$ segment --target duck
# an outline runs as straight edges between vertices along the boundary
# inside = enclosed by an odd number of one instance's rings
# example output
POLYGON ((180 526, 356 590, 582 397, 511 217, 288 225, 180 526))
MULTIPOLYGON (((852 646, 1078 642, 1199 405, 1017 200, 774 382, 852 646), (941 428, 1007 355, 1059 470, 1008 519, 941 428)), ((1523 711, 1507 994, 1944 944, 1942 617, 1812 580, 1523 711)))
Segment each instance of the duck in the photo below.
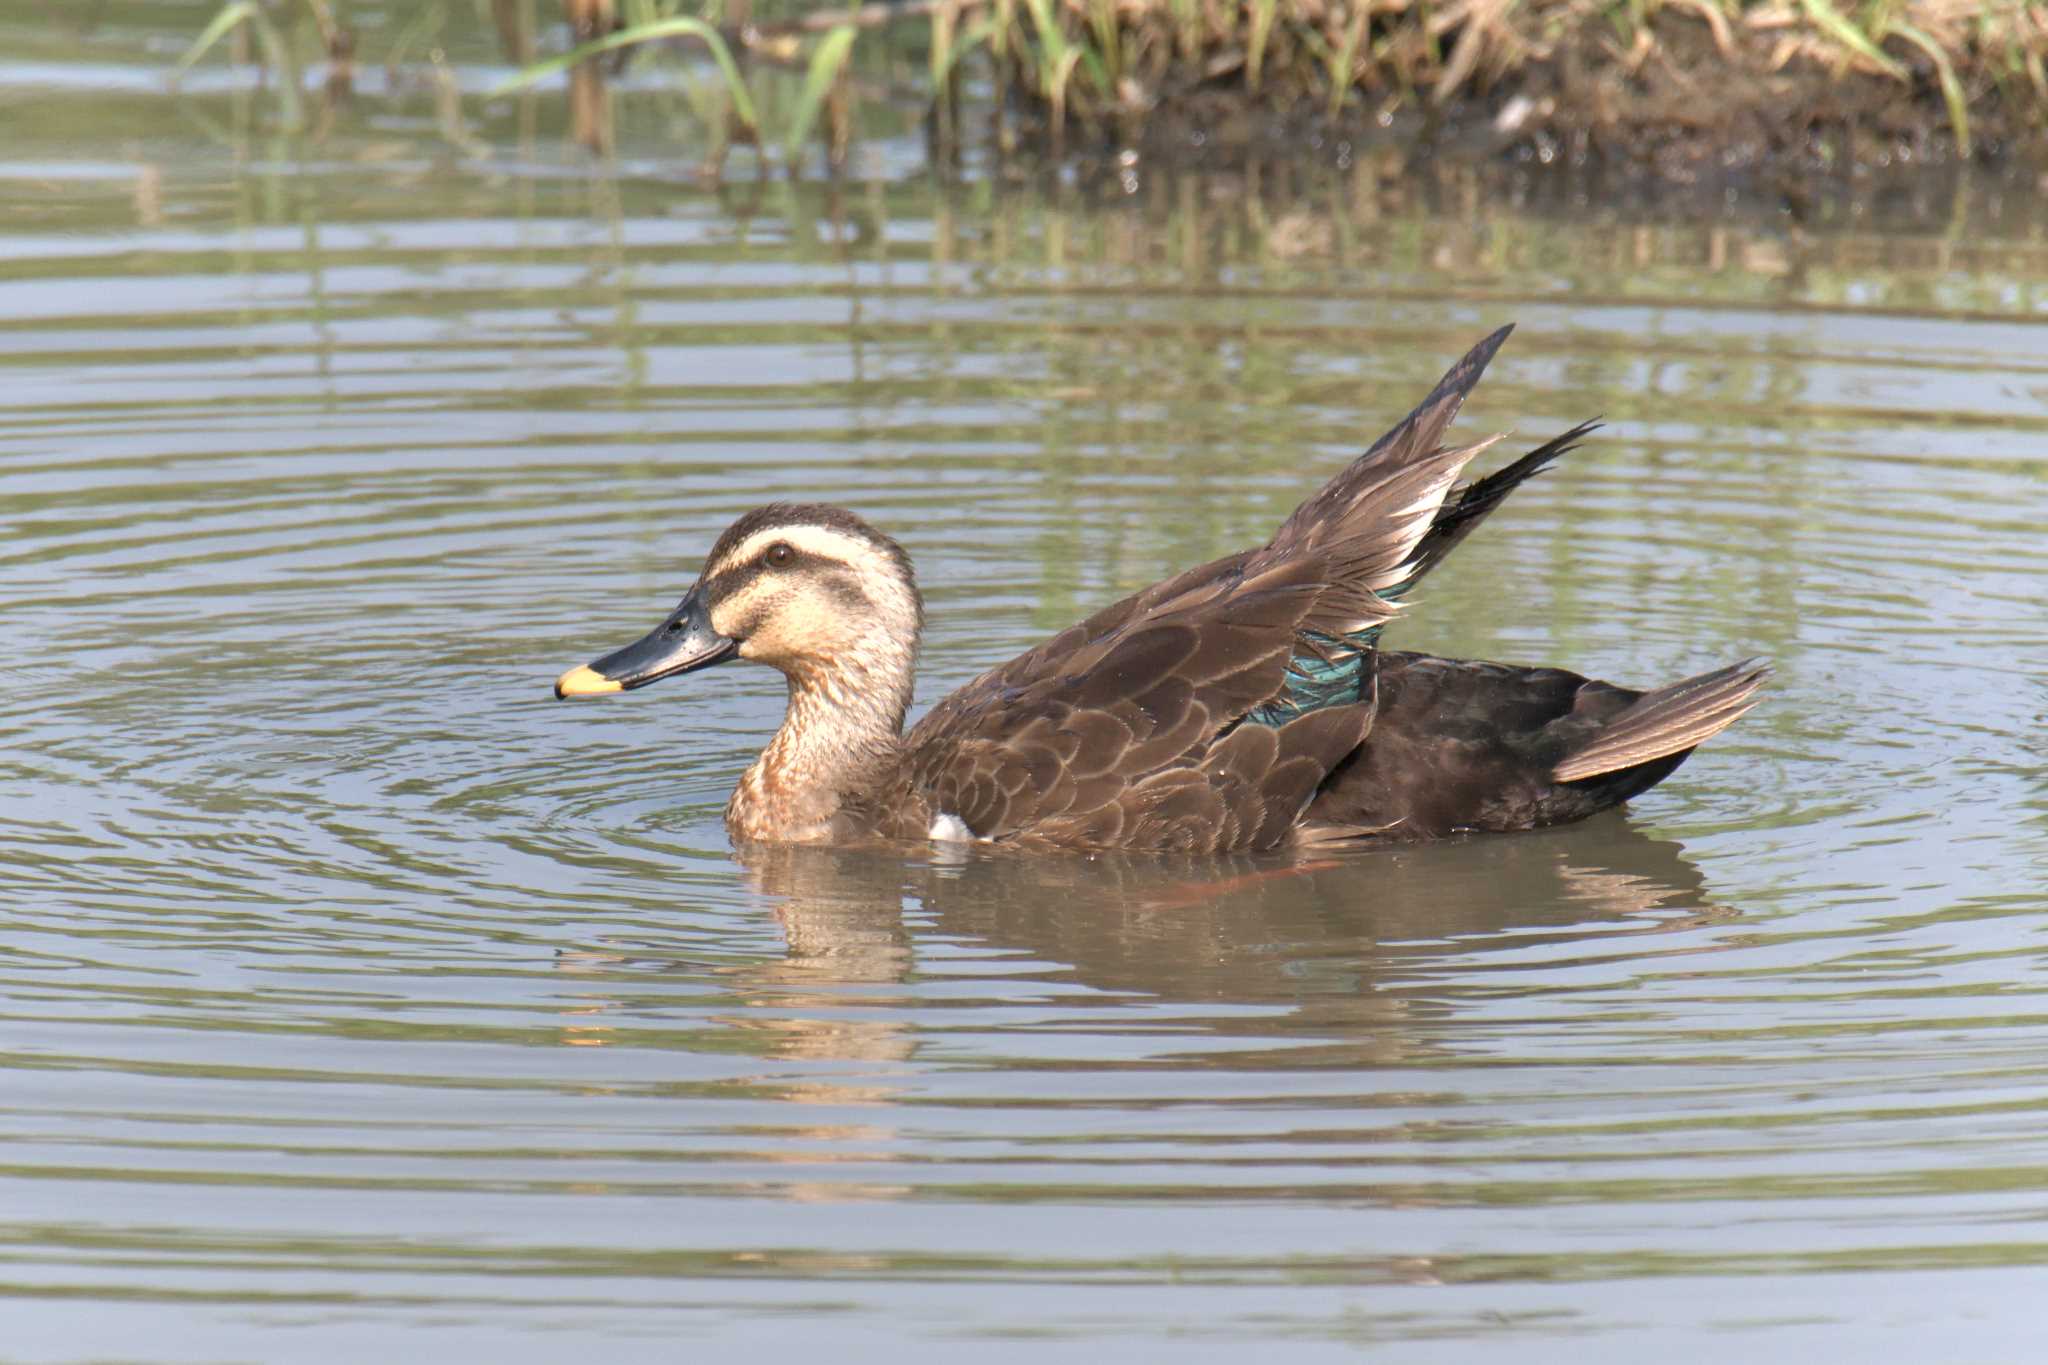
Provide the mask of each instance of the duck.
POLYGON ((848 509, 816 503, 775 502, 740 515, 713 543, 696 581, 662 622, 640 640, 560 675, 557 699, 603 697, 741 660, 779 669, 789 687, 785 719, 734 788, 723 818, 734 845, 974 844, 1000 850, 1236 854, 1537 829, 1582 819, 1645 792, 1752 707, 1769 666, 1756 658, 1641 691, 1567 671, 1381 650, 1379 638, 1413 588, 1516 488, 1579 445, 1599 424, 1582 423, 1486 477, 1460 483, 1465 467, 1503 437, 1447 446, 1442 437, 1513 325, 1473 346, 1408 416, 1300 504, 1266 543, 1191 568, 1125 597, 950 693, 905 732, 925 618, 911 559, 900 543, 848 509))

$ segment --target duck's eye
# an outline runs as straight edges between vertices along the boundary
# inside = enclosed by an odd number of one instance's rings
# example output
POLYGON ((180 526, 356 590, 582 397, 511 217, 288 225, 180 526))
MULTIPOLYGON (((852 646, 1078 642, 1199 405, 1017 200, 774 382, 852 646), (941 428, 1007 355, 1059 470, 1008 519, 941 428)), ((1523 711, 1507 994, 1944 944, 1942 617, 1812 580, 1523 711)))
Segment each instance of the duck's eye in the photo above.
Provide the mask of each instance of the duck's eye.
POLYGON ((793 560, 795 551, 788 543, 778 542, 771 545, 766 552, 765 560, 772 567, 785 567, 793 560))

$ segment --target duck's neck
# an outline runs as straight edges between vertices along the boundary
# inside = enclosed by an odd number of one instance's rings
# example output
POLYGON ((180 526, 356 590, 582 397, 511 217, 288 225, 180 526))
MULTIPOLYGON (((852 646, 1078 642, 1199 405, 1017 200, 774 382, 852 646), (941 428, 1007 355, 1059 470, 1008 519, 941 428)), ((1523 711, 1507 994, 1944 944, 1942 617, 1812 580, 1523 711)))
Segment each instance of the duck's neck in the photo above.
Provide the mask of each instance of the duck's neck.
POLYGON ((731 837, 742 842, 813 842, 842 839, 854 832, 838 828, 835 822, 850 805, 869 808, 861 798, 879 795, 900 773, 903 757, 901 729, 913 686, 914 655, 908 650, 875 658, 843 660, 828 668, 786 670, 790 698, 782 726, 736 787, 725 814, 731 837))

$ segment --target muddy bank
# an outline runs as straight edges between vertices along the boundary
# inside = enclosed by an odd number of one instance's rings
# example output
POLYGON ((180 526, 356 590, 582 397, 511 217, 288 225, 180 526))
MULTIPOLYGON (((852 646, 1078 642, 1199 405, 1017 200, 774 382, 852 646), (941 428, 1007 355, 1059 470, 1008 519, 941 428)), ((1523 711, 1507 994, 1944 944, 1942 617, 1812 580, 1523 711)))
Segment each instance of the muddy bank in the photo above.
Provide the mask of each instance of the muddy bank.
MULTIPOLYGON (((1114 99, 1064 93, 1066 108, 1049 95, 1040 71, 1019 60, 994 59, 1008 107, 1023 126, 1008 138, 1059 152, 1101 153, 1106 147, 1225 162, 1324 147, 1401 147, 1413 155, 1571 166, 1672 185, 1783 187, 1794 194, 1814 174, 1861 177, 1960 162, 2048 169, 2048 81, 2042 78, 2042 52, 2048 50, 2048 8, 1983 6, 1976 30, 1934 23, 1934 32, 1900 22, 1880 41, 1851 46, 1801 13, 1759 6, 1732 11, 1698 0, 1655 8, 1623 38, 1610 7, 1583 4, 1525 5, 1509 28, 1503 6, 1465 5, 1463 24, 1417 19, 1412 33, 1388 32, 1352 67, 1333 67, 1316 27, 1276 25, 1256 69, 1227 33, 1189 59, 1165 37, 1142 35, 1144 10, 1128 10, 1114 99)), ((1899 7, 1931 24, 1930 10, 1959 16, 1959 5, 1923 4, 1899 7)))
MULTIPOLYGON (((717 29, 684 17, 632 27, 596 0, 566 0, 583 47, 528 70, 588 72, 641 43, 714 56, 728 88, 727 130, 746 141, 768 136, 756 94, 780 70, 803 78, 802 119, 816 119, 829 156, 843 158, 859 104, 878 98, 922 109, 941 158, 986 140, 1001 158, 1124 154, 1239 162, 1330 146, 1401 145, 1413 155, 1587 167, 1679 185, 1775 180, 1792 192, 1813 174, 1859 175, 1958 162, 2048 168, 2048 7, 2033 0, 1898 0, 1844 11, 1829 0, 1151 0, 903 0, 774 14, 767 0, 717 29)), ((802 121, 784 132, 792 152, 813 130, 802 121)))
MULTIPOLYGON (((668 68, 707 147, 701 173, 717 180, 736 145, 791 166, 821 151, 835 165, 880 124, 922 117, 939 167, 985 151, 996 166, 1113 165, 1121 159, 1236 165, 1308 154, 1344 158, 1393 147, 1409 164, 1444 158, 1581 172, 1619 182, 1811 196, 1816 179, 1877 177, 1969 163, 2035 180, 2048 170, 2048 5, 2036 0, 1896 0, 1844 10, 1825 0, 881 0, 849 10, 808 0, 736 0, 693 17, 594 0, 565 0, 549 22, 534 8, 498 3, 469 35, 474 55, 493 45, 523 72, 486 90, 480 110, 436 46, 430 49, 437 121, 459 146, 466 119, 504 110, 501 94, 567 84, 574 139, 603 154, 612 150, 621 102, 649 99, 648 69, 668 68)), ((232 30, 238 59, 278 67, 287 123, 321 128, 360 64, 399 68, 463 26, 445 14, 431 36, 393 29, 371 9, 331 0, 275 8, 228 6, 184 58, 187 65, 232 30), (321 120, 297 111, 323 66, 329 111, 321 120)))

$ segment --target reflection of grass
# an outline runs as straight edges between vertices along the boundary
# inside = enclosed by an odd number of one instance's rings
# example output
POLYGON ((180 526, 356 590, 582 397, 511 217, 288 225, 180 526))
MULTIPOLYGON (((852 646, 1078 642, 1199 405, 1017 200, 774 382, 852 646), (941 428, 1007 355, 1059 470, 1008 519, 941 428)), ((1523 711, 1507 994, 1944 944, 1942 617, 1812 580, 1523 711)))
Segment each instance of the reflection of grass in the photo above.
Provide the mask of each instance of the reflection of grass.
POLYGON ((699 19, 675 16, 620 30, 582 45, 565 54, 530 65, 515 76, 497 85, 490 93, 495 96, 518 90, 609 52, 667 38, 691 38, 701 41, 711 54, 725 80, 735 113, 748 130, 758 130, 759 118, 745 80, 741 76, 728 45, 715 28, 699 19))
POLYGON ((192 67, 218 42, 245 25, 256 34, 267 64, 276 75, 283 121, 288 129, 296 131, 304 126, 302 98, 303 75, 293 48, 257 0, 231 0, 215 16, 182 56, 173 75, 181 75, 192 67))
MULTIPOLYGON (((857 49, 921 45, 939 129, 950 136, 961 68, 978 61, 999 96, 1034 112, 1056 149, 1071 126, 1129 128, 1139 117, 1191 95, 1283 110, 1311 106, 1333 116, 1357 96, 1383 114, 1476 93, 1504 100, 1520 91, 1541 95, 1502 123, 1511 132, 1592 124, 1626 135, 1630 118, 1712 139, 1717 125, 1749 104, 1781 122, 1798 122, 1811 91, 1859 81, 1861 108, 1908 93, 1938 102, 1961 154, 1972 151, 1976 113, 1998 107, 2023 125, 2048 112, 2048 9, 2027 0, 1406 0, 892 0, 846 8, 773 0, 749 7, 749 23, 728 23, 723 0, 704 0, 693 15, 683 0, 562 0, 562 12, 583 41, 562 55, 531 62, 533 12, 517 0, 474 6, 479 23, 495 22, 505 55, 524 67, 492 93, 505 93, 628 48, 663 57, 680 40, 709 52, 718 71, 721 106, 696 103, 716 123, 726 111, 746 137, 762 136, 760 77, 744 61, 800 71, 801 91, 778 133, 793 158, 829 112, 834 146, 843 142, 857 49)), ((302 124, 298 93, 304 62, 295 21, 307 15, 331 54, 348 32, 329 0, 228 0, 183 57, 182 71, 232 31, 248 27, 277 78, 286 124, 302 124)), ((450 0, 420 5, 386 59, 395 62, 450 19, 450 0)))

